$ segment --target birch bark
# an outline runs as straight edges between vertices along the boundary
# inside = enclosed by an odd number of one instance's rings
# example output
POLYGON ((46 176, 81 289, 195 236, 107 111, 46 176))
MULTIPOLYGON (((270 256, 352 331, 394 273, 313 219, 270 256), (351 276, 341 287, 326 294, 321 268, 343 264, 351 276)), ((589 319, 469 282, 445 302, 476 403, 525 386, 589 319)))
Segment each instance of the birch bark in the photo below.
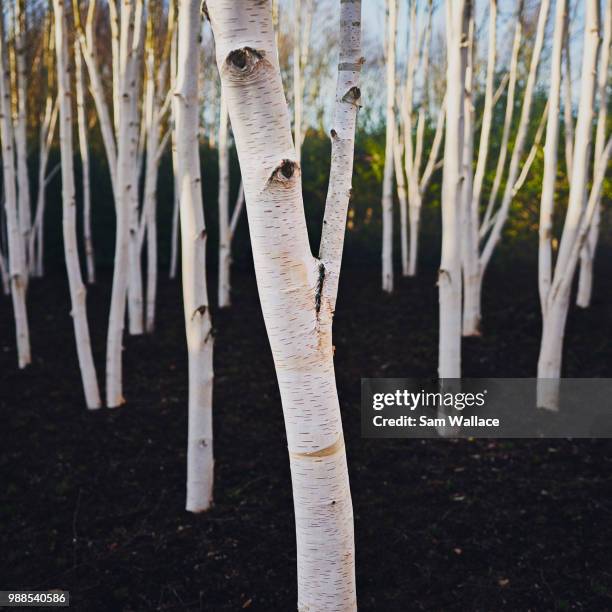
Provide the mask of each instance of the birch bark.
MULTIPOLYGON (((551 285, 547 292, 543 306, 543 328, 537 374, 539 380, 537 403, 538 407, 554 410, 558 409, 559 401, 558 381, 561 373, 562 351, 572 280, 574 276, 580 250, 593 215, 586 216, 583 204, 588 180, 589 160, 597 74, 597 61, 600 41, 599 30, 599 1, 587 0, 585 4, 585 21, 580 96, 573 151, 572 171, 568 204, 563 230, 551 285)), ((608 145, 605 159, 597 161, 599 175, 593 184, 588 208, 592 211, 603 180, 602 160, 605 168, 610 149, 608 145)))
MULTIPOLYGON (((612 4, 609 0, 605 3, 606 7, 603 22, 603 33, 599 64, 598 83, 597 87, 599 107, 594 147, 594 155, 595 163, 599 163, 604 149, 607 123, 609 71, 610 49, 612 33, 612 4)), ((577 298, 576 302, 579 307, 587 308, 591 302, 593 279, 593 267, 596 249, 598 241, 601 213, 601 204, 598 200, 586 243, 582 249, 580 258, 579 279, 577 298)), ((593 171, 597 173, 597 167, 593 171)))
MULTIPOLYGON (((0 19, 0 108, 0 132, 6 220, 8 240, 9 267, 11 294, 15 321, 18 362, 20 368, 24 368, 31 362, 29 332, 26 305, 26 289, 27 275, 23 237, 19 223, 14 156, 14 137, 12 121, 10 84, 6 36, 3 19, 0 19)), ((3 1, 0 0, 0 16, 4 15, 3 1)))
POLYGON ((95 264, 91 225, 91 198, 90 175, 89 146, 88 141, 84 78, 82 62, 82 52, 80 48, 80 44, 77 39, 74 45, 75 67, 75 77, 78 133, 82 172, 83 212, 83 235, 84 241, 88 283, 93 284, 95 280, 95 264))
POLYGON ((394 151, 393 144, 395 133, 395 56, 397 21, 397 7, 396 0, 387 0, 387 33, 386 76, 387 81, 386 90, 387 94, 386 105, 386 135, 385 160, 383 178, 382 205, 382 286, 384 292, 392 293, 394 286, 393 255, 393 193, 394 151))
POLYGON ((464 117, 465 57, 462 49, 465 42, 466 11, 470 9, 465 1, 446 0, 447 75, 446 123, 442 193, 442 244, 441 261, 438 276, 439 298, 439 366, 438 371, 440 379, 458 379, 461 374, 461 256, 459 236, 462 196, 462 173, 464 117))
POLYGON ((78 359, 87 407, 95 410, 101 406, 100 397, 91 347, 86 307, 86 290, 82 280, 79 259, 76 220, 76 200, 73 161, 72 122, 72 98, 69 74, 67 37, 64 10, 64 0, 53 0, 55 31, 56 62, 58 78, 58 92, 60 120, 60 143, 62 163, 62 222, 65 257, 71 300, 71 314, 73 321, 78 359))
MULTIPOLYGON (((16 69, 16 92, 17 104, 14 131, 17 167, 18 207, 19 221, 24 245, 28 245, 31 228, 31 210, 29 180, 27 162, 27 80, 26 57, 26 23, 25 0, 15 0, 15 47, 16 69)), ((31 264, 28 260, 28 250, 24 254, 26 269, 30 268, 31 264)))
POLYGON ((178 21, 178 55, 174 109, 178 170, 182 255, 183 300, 188 354, 189 384, 189 406, 187 464, 187 491, 186 510, 198 513, 209 508, 212 501, 214 458, 213 453, 212 404, 213 378, 213 339, 206 280, 206 231, 202 198, 199 153, 199 112, 198 81, 200 57, 199 48, 200 20, 199 3, 192 0, 179 0, 178 21))
POLYGON ((270 1, 244 0, 238 5, 228 0, 208 0, 208 8, 216 44, 216 53, 242 170, 258 286, 281 393, 290 458, 296 519, 299 610, 356 610, 352 507, 338 399, 335 384, 331 335, 352 171, 355 121, 360 97, 358 82, 360 67, 360 0, 341 1, 341 37, 339 69, 332 131, 332 162, 319 259, 312 256, 308 240, 302 198, 300 175, 280 73, 270 1))

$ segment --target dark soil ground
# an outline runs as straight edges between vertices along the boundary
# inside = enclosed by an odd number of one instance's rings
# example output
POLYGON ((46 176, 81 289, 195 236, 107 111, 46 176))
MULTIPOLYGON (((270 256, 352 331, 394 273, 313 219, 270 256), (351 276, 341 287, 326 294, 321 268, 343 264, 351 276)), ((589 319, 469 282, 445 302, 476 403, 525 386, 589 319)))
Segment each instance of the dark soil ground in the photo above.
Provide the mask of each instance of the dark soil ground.
MULTIPOLYGON (((17 371, 9 300, 0 300, 0 588, 68 589, 72 608, 79 611, 226 610, 293 610, 296 602, 295 547, 291 491, 282 413, 269 349, 252 273, 235 273, 232 310, 213 314, 216 328, 214 413, 216 469, 215 508, 203 515, 184 512, 187 378, 179 284, 161 281, 157 332, 149 337, 127 338, 125 356, 125 407, 88 413, 83 404, 64 276, 59 273, 32 283, 29 295, 33 364, 24 372, 17 371)), ((345 270, 334 330, 338 384, 344 420, 355 514, 358 596, 361 610, 612 610, 612 442, 607 440, 473 441, 366 440, 360 437, 360 377, 435 376, 437 359, 437 295, 434 270, 425 270, 417 280, 401 280, 393 297, 380 295, 378 269, 345 270)), ((464 343, 464 376, 533 377, 541 328, 534 270, 490 272, 486 282, 484 336, 464 343)), ((572 311, 568 326, 564 376, 612 377, 612 265, 598 268, 595 301, 588 311, 572 311)), ((88 293, 95 354, 102 375, 110 277, 105 275, 88 293)))

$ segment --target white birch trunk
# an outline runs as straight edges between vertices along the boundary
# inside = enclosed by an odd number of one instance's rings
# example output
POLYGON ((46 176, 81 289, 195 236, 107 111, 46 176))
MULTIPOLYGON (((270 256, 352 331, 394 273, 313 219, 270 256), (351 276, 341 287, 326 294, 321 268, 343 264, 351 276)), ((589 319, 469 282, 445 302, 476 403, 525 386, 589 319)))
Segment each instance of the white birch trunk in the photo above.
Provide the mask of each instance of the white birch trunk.
MULTIPOLYGON (((155 104, 155 60, 152 47, 147 50, 146 66, 147 76, 145 100, 144 117, 146 128, 146 159, 144 193, 143 210, 144 222, 146 229, 147 254, 146 311, 146 331, 149 333, 153 332, 155 325, 155 311, 157 287, 157 226, 156 222, 157 202, 156 192, 157 188, 159 148, 160 147, 159 136, 160 129, 158 111, 155 104)), ((140 253, 141 247, 139 246, 138 264, 140 264, 140 253)))
POLYGON ((566 11, 566 0, 556 0, 555 19, 551 66, 550 85, 548 99, 549 110, 546 131, 546 140, 544 150, 544 166, 540 207, 538 263, 539 295, 544 320, 546 320, 546 308, 552 273, 552 251, 551 242, 553 226, 554 194, 558 159, 559 119, 562 51, 563 47, 564 31, 567 18, 566 11))
POLYGON ((214 461, 213 455, 212 404, 213 378, 213 339, 206 280, 206 231, 202 198, 199 153, 199 132, 198 81, 200 57, 199 46, 200 23, 199 3, 192 0, 179 0, 178 21, 178 56, 174 108, 177 151, 182 253, 183 300, 188 354, 189 384, 189 406, 187 468, 187 493, 186 510, 198 513, 209 508, 212 502, 214 461))
POLYGON ((221 88, 219 129, 218 142, 218 166, 219 172, 218 195, 219 239, 218 266, 218 304, 220 308, 228 307, 231 303, 230 292, 231 239, 230 234, 229 201, 229 159, 228 136, 228 111, 223 88, 221 88))
POLYGON ((67 34, 65 27, 64 0, 53 0, 58 82, 58 95, 60 110, 60 142, 62 165, 62 219, 64 250, 71 300, 71 314, 73 321, 78 358, 87 407, 94 410, 101 406, 99 390, 92 353, 86 307, 86 289, 82 280, 79 259, 77 235, 76 204, 73 159, 72 127, 72 98, 69 74, 67 34))
MULTIPOLYGON (((612 30, 612 2, 609 0, 604 3, 606 7, 603 22, 603 36, 599 62, 598 85, 598 95, 599 107, 594 149, 595 164, 599 163, 605 144, 608 103, 607 97, 609 78, 609 65, 612 30)), ((594 218, 589 230, 588 239, 582 249, 580 259, 578 292, 576 302, 579 307, 586 308, 590 305, 591 301, 593 281, 593 265, 598 241, 601 215, 601 202, 597 201, 594 218)))
MULTIPOLYGON (((25 262, 25 247, 23 241, 23 236, 19 224, 15 166, 14 161, 14 138, 12 122, 10 82, 6 39, 3 20, 0 18, 0 69, 2 73, 0 77, 0 131, 6 219, 7 226, 10 282, 16 333, 16 338, 19 368, 24 368, 31 362, 29 332, 26 305, 26 295, 27 273, 25 262)), ((0 17, 4 14, 3 2, 0 0, 0 17)))
MULTIPOLYGON (((402 273, 405 277, 409 275, 409 252, 408 229, 408 202, 406 184, 402 162, 402 148, 399 135, 397 130, 394 131, 393 156, 398 198, 400 210, 400 241, 401 253, 402 273)), ((414 242, 410 240, 410 246, 414 242)))
MULTIPOLYGON (((176 140, 176 130, 172 129, 171 138, 172 166, 173 170, 173 207, 171 237, 171 255, 169 273, 169 279, 175 279, 177 274, 178 262, 179 213, 179 192, 180 190, 177 179, 178 173, 178 166, 176 140)), ((176 89, 177 50, 177 36, 175 31, 171 39, 170 61, 170 86, 172 92, 176 89)))
POLYGON ((75 76, 79 146, 82 170, 83 212, 83 233, 87 272, 87 279, 89 284, 95 283, 95 264, 91 225, 91 200, 90 171, 87 118, 86 110, 84 78, 82 62, 82 55, 79 42, 75 41, 74 47, 75 65, 75 76))
MULTIPOLYGON (((494 84, 496 61, 497 20, 497 0, 489 0, 489 34, 484 105, 482 117, 482 124, 478 149, 478 156, 473 181, 470 209, 467 213, 470 217, 470 222, 468 230, 463 236, 465 242, 464 249, 464 271, 463 336, 480 336, 481 310, 481 293, 479 251, 479 238, 480 200, 487 162, 489 149, 489 142, 493 116, 494 100, 494 84)), ((470 165, 472 158, 470 154, 470 165)))
POLYGON ((395 132, 395 57, 397 18, 397 11, 396 0, 387 0, 387 39, 386 68, 387 90, 386 111, 386 139, 382 199, 382 287, 384 292, 392 293, 394 286, 393 259, 393 194, 394 152, 393 144, 395 132))
MULTIPOLYGON (((571 282, 575 273, 582 227, 585 219, 584 197, 587 186, 594 109, 599 43, 599 0, 586 0, 585 5, 585 25, 581 74, 581 92, 576 126, 568 205, 552 283, 548 291, 543 309, 544 320, 537 375, 538 379, 549 379, 538 385, 537 407, 554 410, 558 409, 558 380, 561 374, 562 351, 565 326, 570 300, 571 282)), ((595 197, 601 186, 603 173, 600 168, 599 187, 594 180, 591 198, 595 197)), ((588 224, 582 233, 586 234, 588 224)), ((595 208, 590 202, 590 209, 595 208)))
MULTIPOLYGON (((242 172, 258 286, 276 370, 284 412, 291 468, 297 533, 298 607, 299 611, 356 610, 354 559, 353 517, 343 435, 334 373, 331 326, 336 297, 352 170, 355 120, 359 101, 358 78, 361 65, 360 50, 360 0, 341 1, 341 48, 332 138, 332 163, 319 260, 311 255, 305 221, 300 176, 281 79, 270 1, 244 0, 238 7, 229 0, 208 0, 208 9, 215 37, 217 61, 224 88, 242 172)), ((393 163, 391 148, 388 160, 393 163)))
POLYGON ((479 221, 478 208, 473 205, 473 181, 474 177, 472 168, 474 141, 474 117, 475 113, 473 97, 474 63, 474 12, 470 10, 466 46, 466 66, 464 96, 464 121, 462 171, 462 198, 461 239, 463 282, 463 306, 462 335, 467 336, 475 336, 480 334, 480 296, 478 292, 478 284, 480 273, 478 255, 478 225, 479 221))
POLYGON ((446 124, 442 194, 442 247, 440 268, 438 275, 439 297, 439 364, 438 373, 440 378, 456 379, 461 377, 461 300, 462 290, 460 241, 459 236, 462 191, 461 187, 464 119, 464 106, 465 66, 463 47, 465 40, 465 21, 466 1, 446 0, 447 73, 446 124))
MULTIPOLYGON (((26 23, 25 0, 15 0, 15 41, 17 100, 16 119, 14 129, 14 133, 16 149, 17 171, 18 205, 19 222, 23 238, 22 238, 24 246, 28 244, 31 227, 31 210, 29 180, 27 162, 27 80, 26 57, 26 23)), ((25 252, 27 270, 31 265, 27 258, 28 252, 25 252)))
POLYGON ((499 209, 496 213, 494 222, 480 258, 481 274, 481 281, 494 249, 501 236, 501 232, 507 218, 511 202, 515 194, 513 190, 518 178, 520 167, 520 163, 526 140, 539 62, 543 45, 546 26, 550 5, 550 0, 543 0, 540 4, 535 41, 522 104, 521 114, 513 147, 505 189, 499 209))
MULTIPOLYGON (((129 331, 130 335, 141 335, 144 331, 144 304, 141 253, 138 228, 139 224, 139 204, 140 166, 138 162, 140 147, 139 129, 140 125, 139 103, 141 79, 145 21, 144 0, 137 0, 134 9, 134 32, 128 34, 130 49, 129 56, 120 60, 126 64, 127 83, 126 87, 129 91, 130 103, 128 124, 130 132, 130 139, 136 143, 137 150, 135 163, 130 166, 132 174, 129 202, 128 258, 129 262, 128 297, 128 309, 129 331)), ((115 267, 115 273, 124 273, 115 267)))
MULTIPOLYGON (((54 136, 59 110, 59 101, 48 94, 44 116, 39 137, 38 189, 35 218, 31 233, 28 247, 30 255, 30 261, 33 262, 34 276, 39 277, 43 276, 44 234, 44 216, 46 201, 45 196, 48 179, 47 174, 48 159, 54 136)), ((51 70, 52 64, 48 64, 51 70)))
POLYGON ((116 238, 113 281, 107 340, 106 371, 106 399, 108 407, 117 407, 124 403, 122 388, 122 365, 123 335, 128 282, 130 230, 135 231, 137 241, 137 228, 133 224, 133 193, 138 190, 135 184, 138 149, 138 123, 134 122, 134 110, 136 90, 130 82, 135 76, 132 71, 135 63, 131 60, 140 43, 137 36, 142 35, 142 28, 135 26, 142 17, 142 0, 126 0, 122 7, 122 38, 121 45, 126 58, 121 64, 121 101, 115 197, 116 209, 116 238), (130 30, 134 31, 133 40, 130 40, 130 30))

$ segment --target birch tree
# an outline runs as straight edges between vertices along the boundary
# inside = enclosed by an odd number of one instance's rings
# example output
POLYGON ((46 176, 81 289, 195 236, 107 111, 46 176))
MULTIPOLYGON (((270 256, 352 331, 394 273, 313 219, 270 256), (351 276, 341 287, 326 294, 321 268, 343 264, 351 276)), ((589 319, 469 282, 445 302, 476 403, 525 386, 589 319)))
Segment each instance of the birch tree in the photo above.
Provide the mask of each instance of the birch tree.
POLYGON ((4 2, 0 0, 0 138, 1 142, 3 179, 8 245, 10 284, 15 323, 18 363, 20 368, 26 367, 31 361, 29 333, 26 305, 26 293, 27 275, 23 235, 19 222, 17 192, 16 183, 17 179, 14 158, 14 137, 11 107, 11 92, 8 59, 8 49, 4 24, 4 2))
POLYGON ((358 82, 360 67, 360 0, 340 1, 340 55, 332 128, 332 161, 319 258, 312 255, 307 234, 301 190, 301 171, 292 137, 290 119, 283 90, 272 18, 271 1, 243 0, 237 4, 228 0, 208 0, 207 4, 216 44, 216 54, 242 171, 257 280, 283 404, 292 477, 297 536, 298 606, 300 610, 356 610, 353 519, 342 427, 334 374, 331 329, 335 306, 352 171, 355 123, 360 97, 358 82))
POLYGON ((91 222, 91 201, 90 168, 86 104, 84 74, 80 44, 77 39, 74 44, 76 101, 77 105, 77 122, 82 175, 83 209, 83 234, 88 282, 91 284, 95 282, 95 264, 91 222))
POLYGON ((227 307, 231 304, 230 290, 231 286, 231 246, 236 227, 244 204, 244 189, 241 181, 233 210, 230 217, 229 201, 230 197, 230 175, 228 125, 228 111, 224 94, 221 89, 219 134, 218 139, 219 167, 218 201, 219 219, 218 287, 218 304, 220 308, 227 307))
MULTIPOLYGON (((433 175, 442 141, 445 114, 443 102, 439 112, 432 144, 425 168, 421 171, 424 145, 424 140, 428 97, 430 50, 433 9, 433 0, 429 0, 424 39, 420 45, 419 41, 417 15, 417 1, 413 0, 410 4, 409 19, 409 30, 410 52, 408 61, 402 108, 404 147, 405 152, 404 163, 407 184, 409 233, 409 241, 405 230, 406 214, 401 215, 402 230, 401 235, 402 269, 403 276, 414 276, 417 270, 418 244, 421 213, 423 198, 433 175), (418 72, 422 79, 422 92, 416 124, 416 133, 413 138, 413 116, 415 81, 418 72)), ((396 170, 396 180, 403 181, 403 177, 399 177, 396 170)))
MULTIPOLYGON (((29 180, 27 164, 27 79, 26 56, 26 21, 25 0, 14 0, 14 40, 16 89, 13 95, 16 99, 14 121, 14 132, 17 167, 18 209, 19 222, 24 246, 28 244, 31 227, 31 210, 29 180)), ((27 268, 31 265, 28 259, 28 252, 26 248, 25 255, 27 268)))
MULTIPOLYGON (((595 164, 600 162, 605 145, 607 122, 609 74, 609 66, 612 31, 612 2, 608 1, 604 3, 606 8, 604 14, 602 44, 600 54, 597 90, 599 107, 594 147, 594 154, 595 164)), ((576 301, 578 306, 585 308, 590 305, 592 292, 593 278, 593 266, 599 235, 601 212, 601 202, 599 198, 595 206, 595 211, 593 221, 590 226, 588 238, 581 251, 580 260, 578 291, 576 301)))
MULTIPOLYGON (((140 265, 140 254, 145 236, 147 245, 146 321, 146 329, 149 333, 153 331, 155 324, 155 307, 157 288, 157 226, 156 222, 157 210, 157 185, 160 160, 171 134, 170 127, 162 134, 162 123, 171 101, 168 79, 170 55, 175 24, 175 14, 174 3, 170 2, 168 13, 168 24, 162 51, 158 62, 156 56, 154 24, 152 13, 148 18, 145 56, 145 92, 143 104, 143 128, 146 135, 146 148, 144 144, 145 138, 141 138, 140 143, 146 154, 144 196, 139 231, 139 252, 137 265, 140 265)), ((158 20, 164 6, 155 4, 158 20)))
POLYGON ((199 37, 201 26, 198 3, 191 0, 179 0, 178 21, 178 52, 176 82, 173 105, 175 121, 181 230, 183 302, 187 342, 189 375, 187 473, 187 493, 186 510, 198 513, 209 508, 212 502, 213 472, 212 394, 213 388, 213 339, 206 279, 206 230, 202 200, 199 149, 199 112, 198 82, 200 55, 199 50, 199 37))
POLYGON ((386 134, 385 157, 383 176, 382 207, 382 287, 384 291, 389 293, 393 291, 394 285, 393 255, 393 197, 394 149, 393 144, 395 136, 395 60, 397 17, 397 0, 387 0, 387 18, 386 22, 387 30, 386 55, 386 134))
MULTIPOLYGON (((551 267, 548 242, 544 242, 550 234, 550 216, 552 212, 551 187, 556 167, 556 157, 552 152, 557 128, 553 112, 549 124, 551 141, 547 130, 547 141, 548 163, 545 167, 541 215, 539 286, 542 305, 543 327, 537 373, 538 379, 537 406, 555 411, 559 404, 559 391, 558 382, 561 372, 563 342, 572 284, 580 252, 586 242, 599 197, 612 144, 610 139, 595 164, 596 172, 589 192, 588 187, 595 95, 597 80, 597 63, 600 39, 599 0, 586 0, 585 5, 584 35, 579 106, 574 138, 569 198, 562 235, 553 273, 551 267), (586 208, 583 204, 585 193, 589 193, 586 208)), ((554 54, 553 71, 551 82, 551 96, 554 96, 553 104, 557 103, 559 82, 558 56, 554 54)), ((555 44, 560 44, 555 30, 555 44)))
POLYGON ((52 12, 48 14, 44 28, 44 34, 42 56, 42 73, 40 78, 46 82, 45 103, 41 118, 38 147, 38 172, 35 216, 28 244, 30 266, 34 277, 42 277, 44 270, 44 217, 46 201, 46 187, 57 170, 53 169, 48 175, 47 171, 49 155, 55 135, 59 106, 56 94, 54 57, 55 53, 52 12))
MULTIPOLYGON (((501 186, 508 154, 515 102, 515 93, 518 76, 518 58, 522 37, 522 1, 519 6, 510 64, 507 101, 500 150, 495 171, 495 176, 484 215, 479 224, 478 234, 482 247, 472 234, 468 234, 468 244, 464 246, 463 260, 466 267, 464 273, 469 281, 465 286, 463 334, 467 336, 480 334, 482 284, 486 270, 496 246, 501 238, 503 228, 509 215, 510 206, 524 179, 533 157, 521 166, 526 145, 535 89, 536 79, 545 36, 545 32, 550 4, 549 0, 540 3, 533 50, 531 56, 521 109, 504 188, 500 204, 496 207, 498 193, 501 186)), ((475 191, 469 198, 472 202, 471 218, 476 225, 476 215, 475 210, 479 210, 479 201, 482 185, 480 174, 484 169, 478 167, 474 183, 475 191)))
POLYGON ((72 99, 68 61, 69 56, 64 9, 64 0, 53 0, 55 20, 55 40, 60 122, 60 143, 62 163, 62 222, 65 257, 71 300, 71 314, 73 321, 78 359, 81 373, 87 407, 91 409, 99 408, 101 403, 91 346, 86 306, 86 290, 82 280, 79 260, 76 217, 76 201, 73 158, 72 130, 73 126, 72 111, 72 99))
POLYGON ((438 274, 439 300, 439 378, 460 379, 461 371, 461 294, 462 288, 460 246, 460 216, 462 197, 462 166, 464 119, 464 90, 466 79, 466 31, 471 5, 469 1, 446 0, 447 91, 446 108, 446 121, 442 193, 442 247, 440 268, 438 274))

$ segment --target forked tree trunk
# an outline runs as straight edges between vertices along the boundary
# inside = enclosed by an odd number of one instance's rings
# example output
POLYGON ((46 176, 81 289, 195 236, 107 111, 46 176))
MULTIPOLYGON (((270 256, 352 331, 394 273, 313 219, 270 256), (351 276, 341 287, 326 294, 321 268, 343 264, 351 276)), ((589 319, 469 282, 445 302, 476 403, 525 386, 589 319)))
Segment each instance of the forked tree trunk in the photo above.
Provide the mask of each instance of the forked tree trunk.
MULTIPOLYGON (((598 84, 598 94, 599 108, 594 149, 594 157, 596 165, 601 158, 605 145, 608 103, 607 97, 609 80, 609 65, 612 30, 612 2, 608 0, 605 4, 606 8, 604 13, 603 26, 603 37, 599 63, 598 84)), ((594 217, 589 232, 588 239, 581 251, 578 290, 576 302, 579 307, 586 308, 590 305, 591 301, 593 281, 593 265, 598 241, 601 215, 601 202, 597 201, 594 217)))
MULTIPOLYGON (((29 332, 26 305, 26 294, 27 274, 25 262, 25 247, 19 225, 17 193, 16 188, 16 174, 14 160, 14 138, 12 122, 10 83, 6 40, 3 19, 0 20, 0 134, 2 153, 3 181, 8 241, 9 268, 11 292, 15 322, 18 363, 20 368, 24 368, 31 362, 29 332)), ((3 2, 0 0, 0 17, 4 14, 3 2)))
MULTIPOLYGON (((592 216, 587 216, 583 204, 589 176, 589 156, 594 108, 599 41, 599 0, 587 0, 585 8, 584 37, 579 108, 575 132, 570 190, 567 211, 552 282, 545 295, 543 306, 543 329, 538 366, 537 377, 543 381, 538 384, 537 406, 555 411, 559 407, 558 382, 561 372, 562 351, 565 327, 570 298, 571 282, 574 276, 582 240, 586 237, 592 216)), ((593 201, 598 196, 604 173, 598 159, 599 175, 593 183, 588 209, 594 209, 593 201)), ((543 282, 541 289, 547 287, 543 282)))
POLYGON ((178 53, 175 96, 173 104, 175 121, 181 230, 183 297, 188 356, 189 384, 189 406, 187 464, 187 491, 186 510, 199 513, 209 508, 212 500, 214 466, 212 416, 213 366, 213 339, 206 280, 206 230, 203 209, 199 151, 199 100, 198 95, 200 14, 198 2, 191 0, 179 0, 178 23, 178 53))
POLYGON ((463 0, 446 0, 447 66, 446 128, 442 190, 442 248, 440 268, 438 275, 439 297, 439 366, 438 371, 440 379, 456 379, 461 377, 461 299, 462 291, 460 242, 459 237, 462 191, 461 187, 464 120, 464 92, 466 67, 463 47, 465 43, 466 27, 465 11, 471 6, 463 0))
POLYGON ((79 261, 77 233, 76 204, 73 158, 72 127, 72 99, 69 74, 67 36, 64 9, 64 0, 53 0, 55 20, 56 60, 58 79, 58 95, 60 110, 60 141, 62 168, 62 219, 64 250, 71 300, 71 314, 73 321, 78 359, 87 407, 91 409, 100 408, 101 402, 91 347, 86 305, 86 289, 82 279, 79 261))
MULTIPOLYGON (((353 519, 343 434, 334 374, 331 331, 352 173, 355 120, 360 97, 358 82, 360 67, 360 0, 344 0, 340 3, 341 35, 339 70, 332 128, 332 162, 319 259, 312 255, 307 234, 301 188, 301 174, 292 137, 291 124, 282 85, 270 1, 246 0, 238 5, 230 0, 207 0, 215 40, 217 61, 227 101, 243 177, 257 280, 283 404, 292 477, 297 535, 298 610, 356 610, 353 519)), ((388 160, 393 163, 391 147, 388 160)))
POLYGON ((387 37, 386 66, 387 91, 386 112, 386 135, 385 158, 383 181, 382 204, 382 287, 384 291, 389 293, 393 291, 394 285, 393 256, 393 184, 394 162, 395 114, 395 57, 397 18, 397 9, 396 0, 387 0, 387 37))
POLYGON ((79 146, 82 170, 83 212, 83 233, 88 283, 93 284, 95 280, 95 264, 91 225, 91 200, 90 171, 87 118, 86 110, 84 78, 82 62, 82 53, 80 49, 80 44, 77 39, 74 44, 77 115, 79 146))

